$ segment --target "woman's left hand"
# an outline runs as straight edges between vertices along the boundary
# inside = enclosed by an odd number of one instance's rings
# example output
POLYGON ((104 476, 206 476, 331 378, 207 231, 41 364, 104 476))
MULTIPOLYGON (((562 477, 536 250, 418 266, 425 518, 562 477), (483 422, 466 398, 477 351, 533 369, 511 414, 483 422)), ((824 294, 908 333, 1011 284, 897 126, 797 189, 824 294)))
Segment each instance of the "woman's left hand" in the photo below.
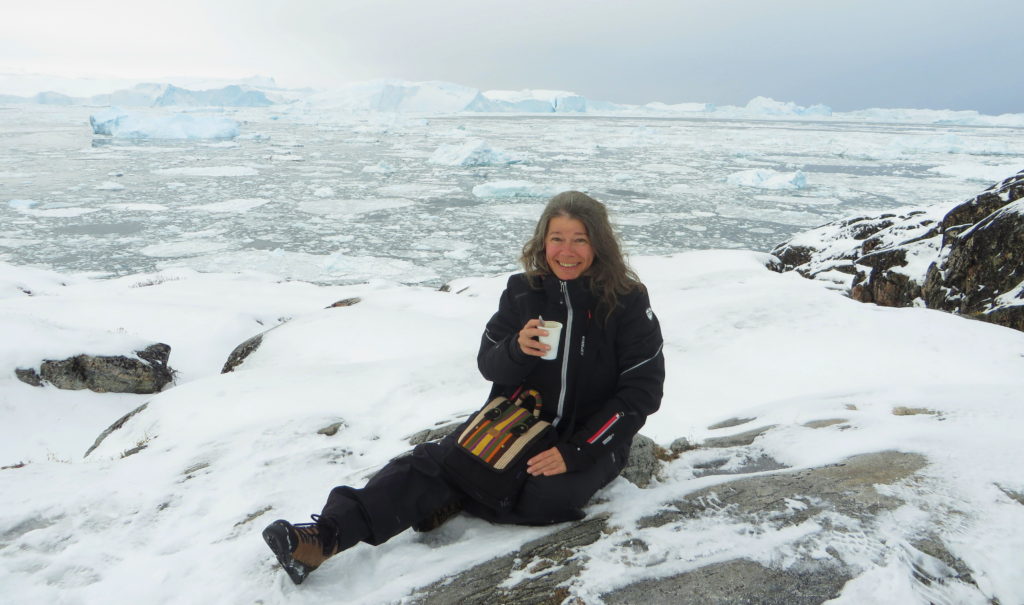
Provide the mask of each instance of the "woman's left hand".
POLYGON ((550 476, 565 473, 567 469, 565 462, 560 452, 555 446, 537 455, 528 460, 528 474, 535 476, 550 476))

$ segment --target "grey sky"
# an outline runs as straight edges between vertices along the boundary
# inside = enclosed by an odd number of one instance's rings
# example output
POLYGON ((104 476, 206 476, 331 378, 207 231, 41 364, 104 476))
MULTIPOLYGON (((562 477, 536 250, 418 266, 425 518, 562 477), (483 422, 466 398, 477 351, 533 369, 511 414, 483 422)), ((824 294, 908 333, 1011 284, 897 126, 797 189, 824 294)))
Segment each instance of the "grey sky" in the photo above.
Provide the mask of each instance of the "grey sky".
POLYGON ((175 75, 239 77, 256 74, 273 76, 285 86, 316 85, 384 77, 418 80, 444 80, 484 89, 548 88, 574 91, 591 98, 626 103, 657 101, 744 104, 757 94, 804 105, 823 103, 837 110, 877 107, 976 109, 985 113, 1024 113, 1024 38, 1012 28, 1020 0, 857 0, 674 0, 519 0, 513 3, 494 0, 175 0, 38 0, 6 6, 0 25, 0 72, 30 71, 63 75, 102 75, 148 78, 175 75))

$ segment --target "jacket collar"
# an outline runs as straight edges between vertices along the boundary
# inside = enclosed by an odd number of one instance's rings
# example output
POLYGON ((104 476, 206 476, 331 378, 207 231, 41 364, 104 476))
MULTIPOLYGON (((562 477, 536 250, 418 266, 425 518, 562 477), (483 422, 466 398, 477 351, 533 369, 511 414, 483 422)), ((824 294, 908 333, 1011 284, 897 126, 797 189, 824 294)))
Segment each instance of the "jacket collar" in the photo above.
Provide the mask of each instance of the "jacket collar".
POLYGON ((542 286, 549 297, 560 297, 562 293, 562 286, 564 283, 574 307, 582 308, 589 306, 593 298, 591 290, 591 278, 585 275, 573 280, 562 281, 552 274, 543 275, 542 282, 542 286))

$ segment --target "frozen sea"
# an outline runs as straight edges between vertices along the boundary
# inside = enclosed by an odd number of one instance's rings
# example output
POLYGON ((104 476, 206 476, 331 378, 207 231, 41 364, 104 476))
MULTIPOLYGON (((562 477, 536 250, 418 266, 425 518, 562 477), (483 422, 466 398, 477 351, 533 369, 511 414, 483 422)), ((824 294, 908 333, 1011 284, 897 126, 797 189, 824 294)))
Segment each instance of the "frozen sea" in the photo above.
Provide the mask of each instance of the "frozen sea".
POLYGON ((462 115, 426 118, 394 113, 356 115, 288 106, 193 113, 231 117, 241 123, 240 136, 224 140, 134 140, 94 136, 88 122, 97 107, 0 106, 0 261, 118 277, 184 266, 202 271, 258 270, 285 278, 341 285, 379 279, 410 284, 439 285, 453 278, 510 271, 548 195, 563 189, 580 189, 607 203, 631 255, 659 255, 695 249, 769 249, 792 234, 837 218, 886 209, 964 199, 1024 167, 1022 128, 853 122, 830 118, 816 121, 542 115, 462 115), (479 140, 516 161, 479 166, 450 166, 428 161, 439 147, 479 140))

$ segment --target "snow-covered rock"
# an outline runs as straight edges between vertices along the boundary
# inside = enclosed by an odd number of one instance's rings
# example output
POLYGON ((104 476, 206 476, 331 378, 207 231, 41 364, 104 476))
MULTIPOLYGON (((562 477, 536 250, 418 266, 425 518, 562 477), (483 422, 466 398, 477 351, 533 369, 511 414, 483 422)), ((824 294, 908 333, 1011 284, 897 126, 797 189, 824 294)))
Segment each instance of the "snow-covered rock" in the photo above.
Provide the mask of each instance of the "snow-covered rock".
POLYGON ((795 236, 772 251, 781 261, 781 270, 796 270, 806 277, 822 279, 846 291, 856 300, 887 306, 924 306, 969 316, 1024 331, 1024 200, 1024 170, 959 204, 946 203, 836 221, 795 236))
POLYGON ((81 354, 64 360, 43 360, 37 373, 34 368, 18 368, 18 379, 34 386, 50 384, 60 389, 77 390, 87 389, 99 393, 133 393, 142 394, 157 393, 173 380, 174 370, 167 365, 171 349, 167 344, 157 343, 135 352, 130 356, 110 356, 81 354))

